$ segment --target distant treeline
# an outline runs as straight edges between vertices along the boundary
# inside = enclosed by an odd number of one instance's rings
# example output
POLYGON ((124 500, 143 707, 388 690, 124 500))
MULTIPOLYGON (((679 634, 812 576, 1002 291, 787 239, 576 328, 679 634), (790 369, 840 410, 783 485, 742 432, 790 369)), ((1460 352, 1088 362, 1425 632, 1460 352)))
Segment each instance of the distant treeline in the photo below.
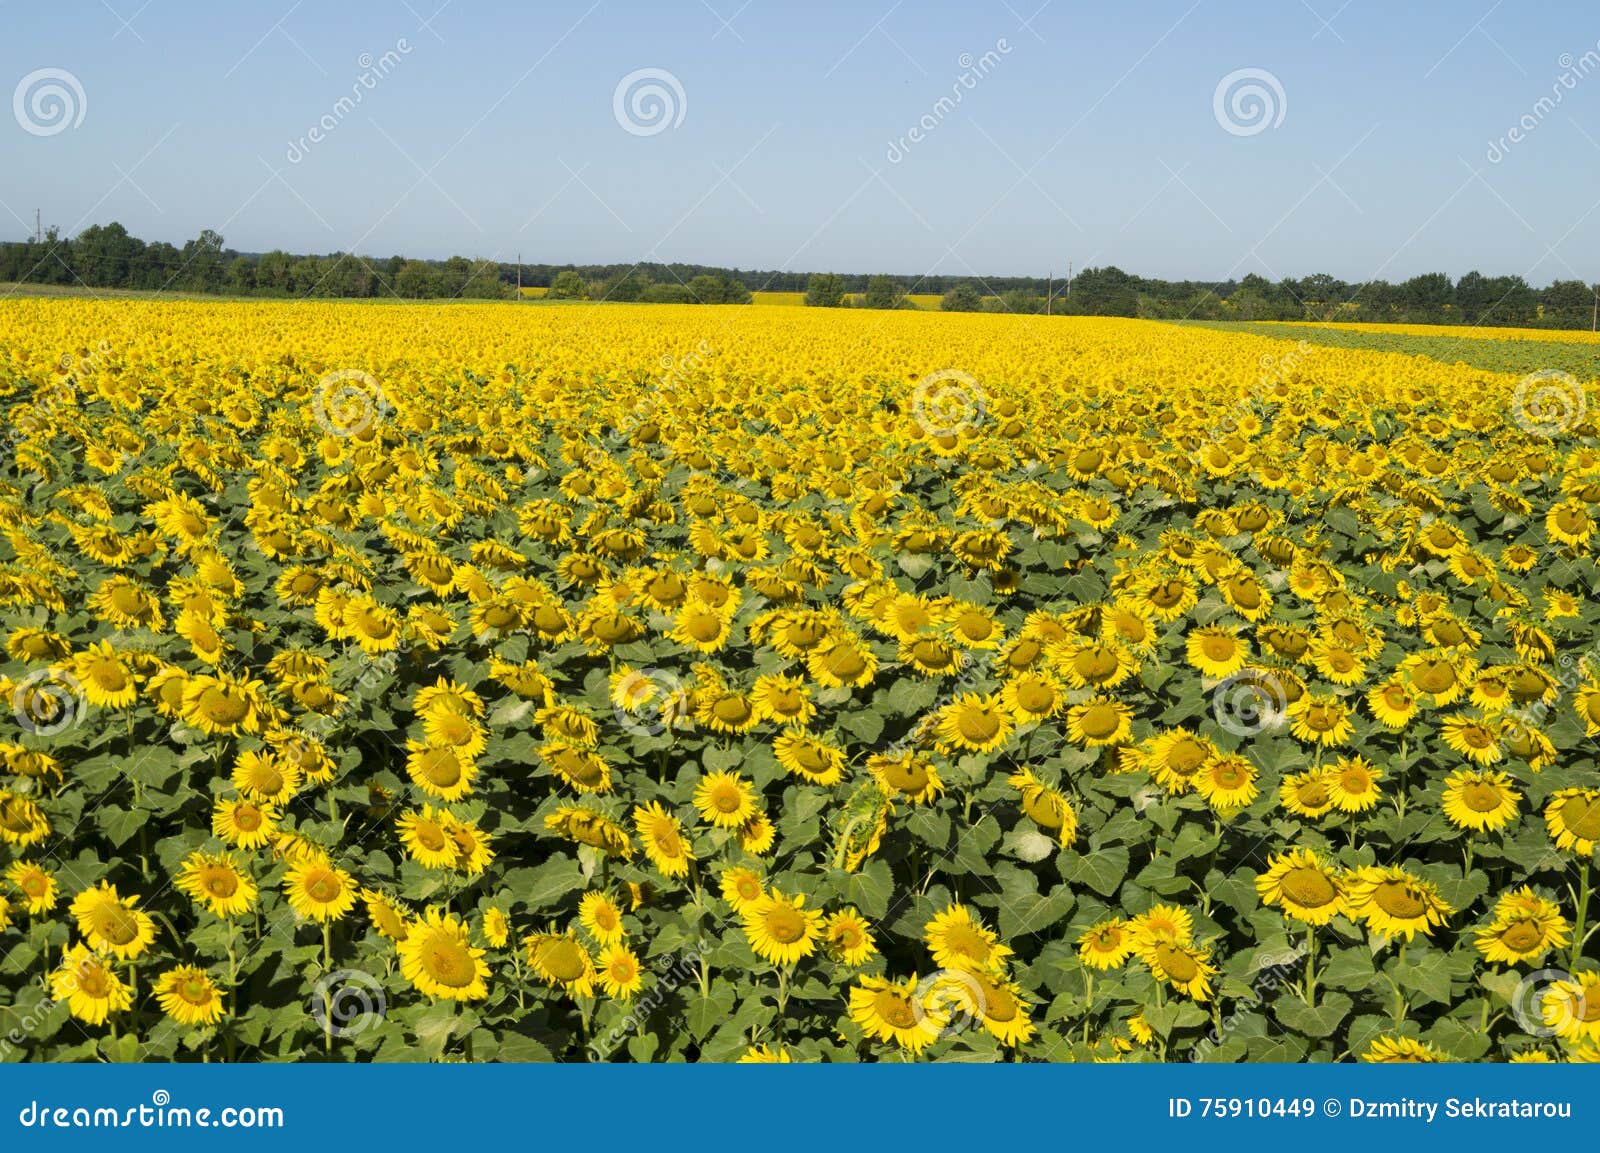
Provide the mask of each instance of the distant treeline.
POLYGON ((1254 274, 1225 281, 1169 281, 1135 276, 1113 266, 1085 269, 1072 278, 904 276, 747 270, 688 264, 587 265, 515 264, 454 256, 444 261, 367 257, 344 253, 298 255, 276 250, 260 254, 232 251, 215 231, 205 230, 180 248, 164 242, 143 242, 116 222, 88 227, 72 239, 51 230, 41 239, 0 244, 0 280, 52 285, 290 297, 510 299, 518 283, 546 290, 543 298, 674 303, 748 303, 753 291, 804 293, 805 303, 813 306, 903 308, 909 294, 941 296, 944 309, 1208 320, 1332 320, 1369 322, 1456 323, 1587 329, 1593 323, 1596 289, 1579 280, 1560 280, 1539 289, 1518 276, 1424 274, 1399 283, 1348 283, 1325 274, 1273 282, 1254 274))

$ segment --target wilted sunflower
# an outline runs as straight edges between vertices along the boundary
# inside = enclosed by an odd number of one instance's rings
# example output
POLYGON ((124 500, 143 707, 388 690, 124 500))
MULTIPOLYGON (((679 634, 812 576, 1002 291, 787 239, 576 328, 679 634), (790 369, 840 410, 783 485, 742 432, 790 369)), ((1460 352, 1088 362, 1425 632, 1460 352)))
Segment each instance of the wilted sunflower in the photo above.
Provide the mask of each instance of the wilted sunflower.
POLYGON ((634 851, 632 843, 623 827, 604 813, 581 806, 562 806, 544 818, 545 828, 574 842, 602 850, 608 856, 631 860, 634 851))

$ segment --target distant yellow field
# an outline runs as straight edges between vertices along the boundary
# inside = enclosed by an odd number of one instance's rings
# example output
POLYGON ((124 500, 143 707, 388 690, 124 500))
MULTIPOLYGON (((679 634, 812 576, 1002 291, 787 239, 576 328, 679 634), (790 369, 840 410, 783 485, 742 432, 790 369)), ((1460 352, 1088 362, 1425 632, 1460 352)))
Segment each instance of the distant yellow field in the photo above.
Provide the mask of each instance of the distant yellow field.
MULTIPOLYGON (((1374 323, 1332 322, 1317 324, 1313 326, 1357 332, 1388 333, 1398 335, 1448 337, 1483 340, 1560 342, 1575 343, 1600 343, 1600 333, 1569 329, 1536 329, 1459 325, 1433 325, 1374 323)), ((1304 321, 1280 322, 1275 321, 1266 323, 1304 325, 1304 321)))
POLYGON ((541 298, 547 295, 549 290, 547 286, 526 286, 521 289, 521 293, 523 297, 532 298, 541 298))

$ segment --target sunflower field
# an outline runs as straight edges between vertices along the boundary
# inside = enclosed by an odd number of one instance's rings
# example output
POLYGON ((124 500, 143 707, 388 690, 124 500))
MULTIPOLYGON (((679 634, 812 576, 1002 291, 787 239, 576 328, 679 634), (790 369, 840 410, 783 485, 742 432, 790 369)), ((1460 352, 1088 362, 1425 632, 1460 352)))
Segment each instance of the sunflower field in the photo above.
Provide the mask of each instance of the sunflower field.
POLYGON ((1131 320, 727 307, 212 303, 13 299, 0 303, 0 636, 0 1051, 5 1060, 366 1061, 1593 1061, 1600 1058, 1594 847, 1600 840, 1600 609, 1593 594, 1600 457, 1594 384, 1557 371, 1517 376, 1413 356, 1131 320))

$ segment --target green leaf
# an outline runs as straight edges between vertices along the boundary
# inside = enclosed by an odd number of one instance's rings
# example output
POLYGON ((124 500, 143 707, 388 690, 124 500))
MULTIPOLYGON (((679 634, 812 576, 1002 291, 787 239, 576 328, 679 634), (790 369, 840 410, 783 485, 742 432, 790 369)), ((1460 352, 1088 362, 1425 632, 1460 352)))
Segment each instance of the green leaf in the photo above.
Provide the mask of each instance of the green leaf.
POLYGON ((1086 885, 1099 894, 1109 897, 1115 894, 1127 873, 1130 857, 1128 848, 1118 846, 1098 850, 1081 855, 1071 850, 1064 851, 1059 860, 1062 875, 1070 881, 1086 885))
POLYGON ((1343 993, 1328 991, 1320 994, 1315 1006, 1309 1006, 1293 992, 1287 992, 1272 1005, 1273 1016, 1286 1028, 1307 1037, 1322 1038, 1331 1036, 1347 1018, 1353 1005, 1352 999, 1343 993))

